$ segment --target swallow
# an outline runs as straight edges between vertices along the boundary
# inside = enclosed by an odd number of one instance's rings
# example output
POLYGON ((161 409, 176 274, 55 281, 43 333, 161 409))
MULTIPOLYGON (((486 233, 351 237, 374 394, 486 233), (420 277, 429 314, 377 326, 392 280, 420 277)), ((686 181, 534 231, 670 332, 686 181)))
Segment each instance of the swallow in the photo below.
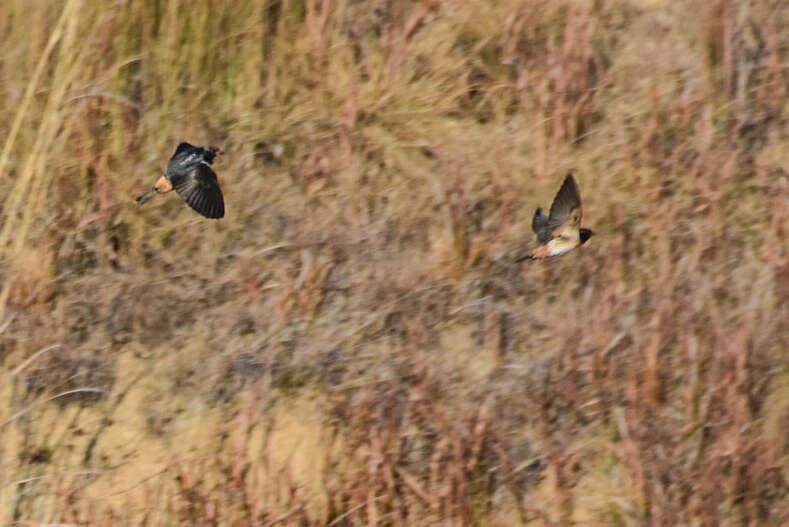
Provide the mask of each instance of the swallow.
POLYGON ((141 205, 158 193, 166 193, 174 189, 183 200, 193 209, 207 218, 216 219, 224 217, 225 211, 223 195, 216 175, 211 166, 216 155, 221 152, 218 148, 211 146, 205 147, 197 147, 183 141, 177 147, 168 164, 165 174, 158 179, 152 189, 136 198, 136 202, 141 205))
POLYGON ((539 259, 562 255, 585 243, 594 234, 592 230, 580 227, 582 219, 582 208, 579 189, 572 174, 568 173, 551 206, 549 214, 545 213, 541 207, 536 210, 532 222, 532 229, 537 236, 538 246, 532 253, 517 260, 518 262, 528 259, 539 259))

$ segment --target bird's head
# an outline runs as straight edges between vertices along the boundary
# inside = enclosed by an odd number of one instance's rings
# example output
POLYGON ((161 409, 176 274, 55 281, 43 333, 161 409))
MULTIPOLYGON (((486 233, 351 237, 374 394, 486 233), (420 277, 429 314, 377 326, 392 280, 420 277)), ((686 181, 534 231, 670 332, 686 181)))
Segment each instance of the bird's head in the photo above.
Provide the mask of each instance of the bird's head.
POLYGON ((580 237, 580 240, 581 244, 585 243, 589 238, 595 234, 595 232, 590 229, 582 228, 581 228, 579 233, 580 237))
POLYGON ((205 150, 204 158, 207 163, 212 163, 215 157, 222 154, 222 150, 220 148, 213 146, 208 146, 205 150))

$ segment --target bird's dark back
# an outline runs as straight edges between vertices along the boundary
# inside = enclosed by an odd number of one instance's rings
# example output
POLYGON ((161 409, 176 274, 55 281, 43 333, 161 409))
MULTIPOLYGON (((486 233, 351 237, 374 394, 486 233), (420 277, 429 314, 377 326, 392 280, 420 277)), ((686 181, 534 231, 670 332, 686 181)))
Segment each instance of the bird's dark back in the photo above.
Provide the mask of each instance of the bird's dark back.
POLYGON ((206 149, 202 147, 198 147, 182 141, 178 146, 175 151, 168 164, 166 176, 171 179, 174 176, 184 175, 194 170, 202 163, 206 163, 211 164, 215 157, 217 149, 213 148, 206 149))

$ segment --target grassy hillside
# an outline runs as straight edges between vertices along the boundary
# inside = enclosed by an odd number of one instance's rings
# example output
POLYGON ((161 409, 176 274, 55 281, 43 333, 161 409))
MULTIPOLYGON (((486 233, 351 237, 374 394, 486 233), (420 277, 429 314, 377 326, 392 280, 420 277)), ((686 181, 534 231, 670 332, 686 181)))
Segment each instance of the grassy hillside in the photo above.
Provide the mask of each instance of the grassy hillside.
POLYGON ((789 12, 783 2, 768 1, 318 0, 217 1, 5 0, 0 3, 0 501, 0 525, 291 525, 308 526, 535 525, 785 525, 789 523, 789 127, 789 12), (214 163, 225 193, 228 215, 219 222, 202 219, 173 194, 138 207, 133 198, 151 187, 181 140, 219 146, 226 152, 214 163), (585 248, 553 261, 514 263, 535 241, 529 225, 535 207, 548 205, 567 170, 574 170, 584 196, 585 222, 598 233, 585 248))

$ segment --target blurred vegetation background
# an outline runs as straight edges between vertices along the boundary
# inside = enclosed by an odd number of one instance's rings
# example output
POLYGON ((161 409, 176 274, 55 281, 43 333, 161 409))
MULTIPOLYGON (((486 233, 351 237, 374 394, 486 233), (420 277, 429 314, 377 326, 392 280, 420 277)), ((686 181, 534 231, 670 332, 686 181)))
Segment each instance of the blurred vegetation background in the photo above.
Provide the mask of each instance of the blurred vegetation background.
POLYGON ((309 0, 226 1, 4 0, 0 7, 0 523, 6 525, 695 525, 785 525, 789 523, 789 414, 788 107, 789 10, 785 1, 309 0), (204 220, 171 194, 138 209, 132 198, 150 187, 181 140, 224 148, 216 166, 229 212, 219 223, 204 220), (599 233, 585 248, 550 262, 513 263, 535 242, 529 223, 536 206, 547 206, 567 170, 574 170, 584 196, 585 222, 599 233))

